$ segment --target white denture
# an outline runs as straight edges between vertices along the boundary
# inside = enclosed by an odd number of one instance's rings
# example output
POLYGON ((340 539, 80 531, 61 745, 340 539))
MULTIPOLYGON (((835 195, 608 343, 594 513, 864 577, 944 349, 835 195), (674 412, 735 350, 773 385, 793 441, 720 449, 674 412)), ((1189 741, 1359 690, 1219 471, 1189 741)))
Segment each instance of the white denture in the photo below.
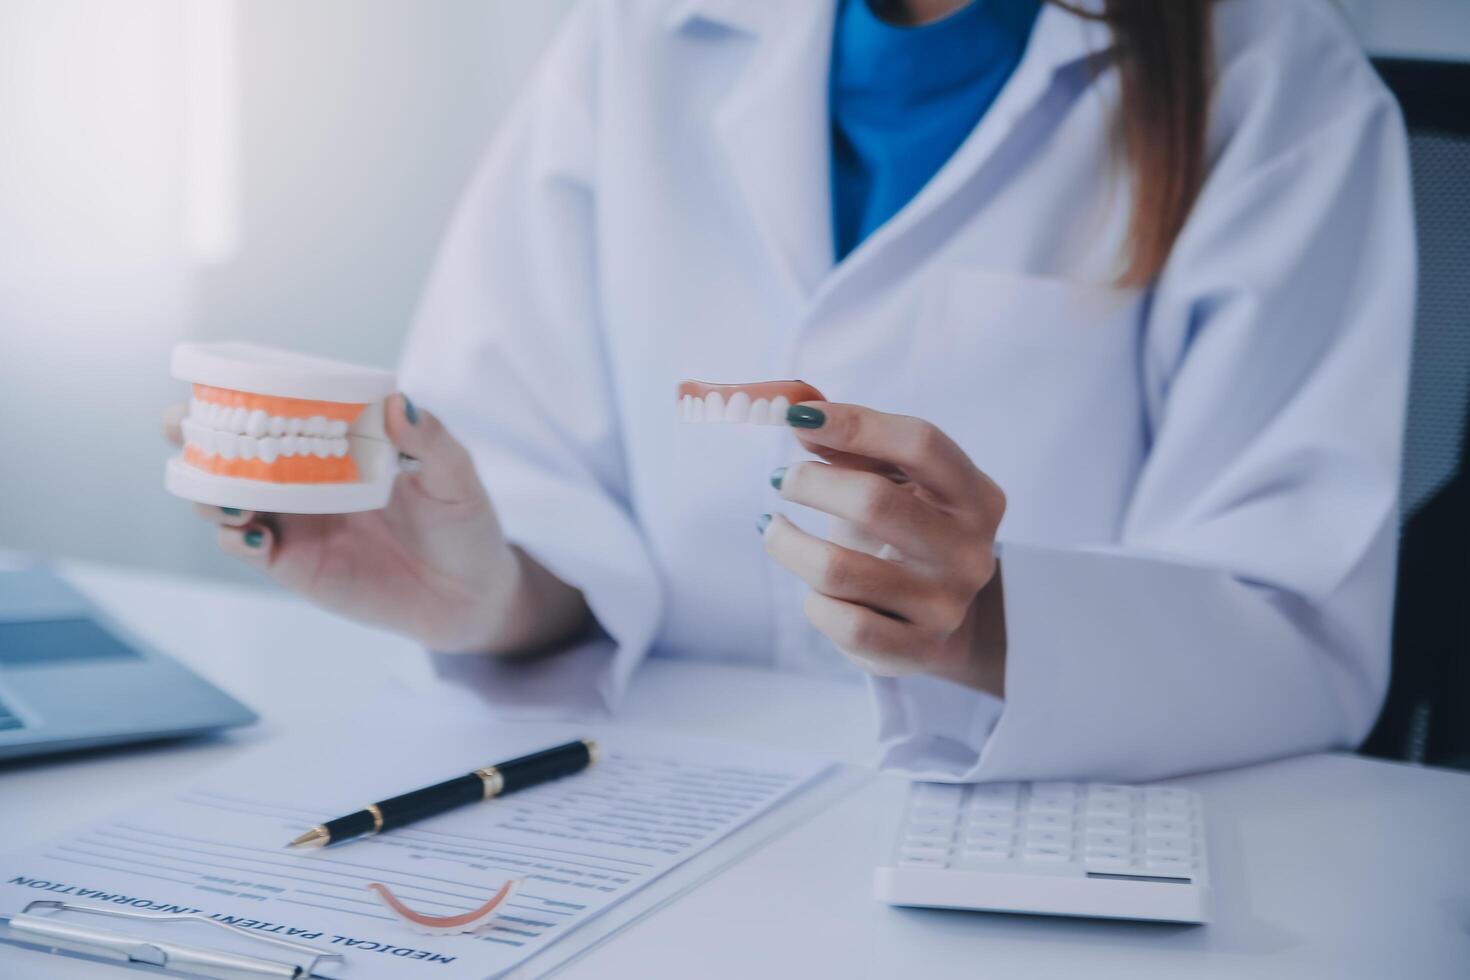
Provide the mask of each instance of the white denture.
POLYGON ((750 398, 745 392, 737 392, 731 396, 726 405, 724 420, 729 423, 745 423, 748 419, 750 412, 750 398))
MULTIPOLYGON (((292 436, 276 437, 261 434, 273 430, 276 417, 267 417, 263 411, 258 409, 246 414, 244 423, 240 423, 242 409, 220 411, 224 406, 191 398, 189 416, 181 424, 186 445, 192 445, 207 454, 218 455, 225 459, 260 460, 272 462, 279 457, 312 455, 321 458, 338 458, 348 455, 350 448, 347 423, 340 419, 339 437, 292 436)), ((329 426, 322 424, 313 427, 328 432, 329 426)), ((289 420, 279 419, 283 430, 289 420)), ((305 425, 309 420, 295 420, 305 425)), ((326 422, 320 415, 313 418, 326 422)))
POLYGON ((687 395, 680 396, 677 411, 681 422, 709 422, 762 425, 781 425, 785 423, 785 416, 790 403, 783 397, 778 397, 773 401, 762 398, 752 402, 748 393, 742 391, 733 393, 727 402, 719 392, 712 392, 703 398, 687 395))
POLYGON ((166 467, 165 486, 176 495, 205 504, 269 513, 340 514, 377 509, 387 505, 398 470, 398 453, 385 436, 382 401, 397 388, 391 372, 280 350, 239 343, 177 344, 172 357, 172 375, 194 385, 180 432, 188 454, 173 456, 166 467), (302 404, 303 415, 270 414, 269 408, 290 406, 292 400, 355 407, 353 421, 328 417, 302 404), (329 461, 351 458, 352 467, 298 467, 270 470, 263 468, 292 457, 329 461), (310 476, 313 472, 351 474, 339 480, 314 482, 310 476), (250 464, 225 467, 222 462, 237 460, 250 464), (272 403, 250 398, 285 400, 272 403), (250 472, 254 477, 227 475, 250 472))

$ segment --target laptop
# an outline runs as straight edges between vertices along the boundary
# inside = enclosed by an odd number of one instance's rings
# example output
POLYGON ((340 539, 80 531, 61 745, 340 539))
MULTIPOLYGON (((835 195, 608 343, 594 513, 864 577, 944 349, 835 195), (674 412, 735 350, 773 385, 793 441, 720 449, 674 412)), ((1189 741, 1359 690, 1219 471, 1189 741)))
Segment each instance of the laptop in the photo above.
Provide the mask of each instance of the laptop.
POLYGON ((258 717, 248 708, 120 627, 78 592, 43 567, 0 572, 0 760, 116 744, 206 733, 255 722, 258 717))

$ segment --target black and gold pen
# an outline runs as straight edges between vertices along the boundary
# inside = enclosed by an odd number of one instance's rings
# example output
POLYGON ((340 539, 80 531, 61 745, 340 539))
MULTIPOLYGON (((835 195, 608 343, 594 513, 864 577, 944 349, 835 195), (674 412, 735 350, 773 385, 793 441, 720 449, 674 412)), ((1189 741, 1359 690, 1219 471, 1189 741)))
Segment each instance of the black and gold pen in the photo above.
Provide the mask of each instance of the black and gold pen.
POLYGON ((465 775, 372 804, 354 813, 328 821, 309 830, 290 842, 289 847, 330 845, 396 828, 462 806, 520 790, 584 770, 597 760, 598 750, 594 741, 581 739, 494 765, 477 769, 465 775))

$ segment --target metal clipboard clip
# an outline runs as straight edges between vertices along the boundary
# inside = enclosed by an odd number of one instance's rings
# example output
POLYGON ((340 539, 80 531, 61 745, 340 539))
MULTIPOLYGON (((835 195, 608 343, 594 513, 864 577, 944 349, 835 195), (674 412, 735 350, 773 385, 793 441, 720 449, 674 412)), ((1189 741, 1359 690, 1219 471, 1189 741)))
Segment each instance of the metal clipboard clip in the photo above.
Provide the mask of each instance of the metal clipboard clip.
POLYGON ((202 913, 146 913, 44 900, 30 901, 20 913, 10 917, 7 923, 15 941, 118 961, 143 964, 216 980, 253 980, 263 977, 303 980, 312 976, 323 961, 341 961, 341 954, 321 950, 311 945, 268 936, 209 918, 202 913), (56 918, 56 912, 72 912, 150 922, 198 922, 259 943, 291 951, 298 954, 288 961, 134 936, 56 918))

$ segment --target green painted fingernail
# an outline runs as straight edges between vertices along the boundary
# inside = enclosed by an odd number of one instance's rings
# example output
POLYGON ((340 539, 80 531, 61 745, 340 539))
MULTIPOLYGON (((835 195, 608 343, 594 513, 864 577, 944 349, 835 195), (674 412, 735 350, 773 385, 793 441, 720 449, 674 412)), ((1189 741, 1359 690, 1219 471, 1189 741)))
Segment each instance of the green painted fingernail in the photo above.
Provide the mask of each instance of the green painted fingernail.
POLYGON ((219 507, 220 511, 224 514, 230 516, 239 516, 242 512, 240 509, 228 507, 219 507))
POLYGON ((775 489, 780 490, 788 467, 782 466, 774 470, 770 475, 769 479, 771 484, 775 489))
POLYGON ((764 534, 772 519, 772 515, 768 513, 760 515, 757 519, 756 525, 760 534, 764 534))
POLYGON ((243 539, 246 546, 253 549, 261 548, 264 540, 264 535, 262 531, 256 530, 252 530, 247 532, 243 535, 243 539))
POLYGON ((416 425, 418 421, 418 412, 415 406, 409 397, 405 394, 403 397, 403 408, 404 414, 408 422, 412 425, 416 425))
POLYGON ((822 427, 825 422, 825 414, 820 410, 809 406, 799 405, 792 405, 787 412, 787 421, 791 426, 799 428, 814 429, 822 427))

